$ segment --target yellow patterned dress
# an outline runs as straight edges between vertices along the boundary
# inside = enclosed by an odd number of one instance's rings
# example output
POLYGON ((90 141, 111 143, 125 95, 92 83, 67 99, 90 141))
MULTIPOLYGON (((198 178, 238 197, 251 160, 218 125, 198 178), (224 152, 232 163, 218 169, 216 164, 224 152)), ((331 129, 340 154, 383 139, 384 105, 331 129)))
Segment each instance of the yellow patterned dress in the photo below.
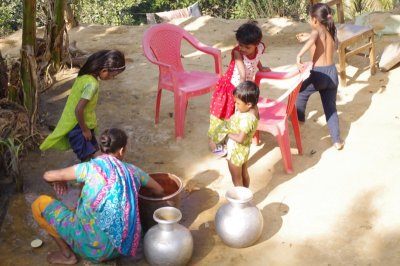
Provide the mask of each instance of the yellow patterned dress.
POLYGON ((227 126, 230 133, 239 134, 237 133, 243 132, 247 135, 243 143, 239 143, 231 139, 228 139, 227 146, 228 152, 227 159, 231 161, 234 165, 239 167, 243 165, 248 160, 250 152, 250 148, 252 141, 252 139, 257 129, 258 124, 258 120, 255 115, 250 112, 241 113, 237 111, 230 119, 227 126))

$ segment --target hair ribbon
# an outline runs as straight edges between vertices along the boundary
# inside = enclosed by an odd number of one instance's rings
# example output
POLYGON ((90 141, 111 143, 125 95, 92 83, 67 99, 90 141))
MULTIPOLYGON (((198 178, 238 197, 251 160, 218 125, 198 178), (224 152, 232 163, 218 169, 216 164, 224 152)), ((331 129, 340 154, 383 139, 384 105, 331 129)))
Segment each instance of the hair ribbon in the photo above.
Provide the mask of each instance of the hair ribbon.
POLYGON ((108 68, 108 70, 113 71, 124 70, 126 67, 126 65, 123 66, 114 68, 108 68))

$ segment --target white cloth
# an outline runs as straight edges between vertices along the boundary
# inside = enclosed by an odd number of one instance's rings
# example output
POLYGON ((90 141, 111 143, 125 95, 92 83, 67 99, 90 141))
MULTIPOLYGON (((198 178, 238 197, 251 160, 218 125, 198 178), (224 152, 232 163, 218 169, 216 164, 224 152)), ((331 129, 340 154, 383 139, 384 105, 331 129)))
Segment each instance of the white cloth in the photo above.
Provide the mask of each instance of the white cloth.
POLYGON ((383 71, 388 71, 398 63, 400 62, 400 42, 395 42, 397 43, 392 43, 387 46, 384 50, 382 54, 381 58, 379 62, 379 68, 383 71))
POLYGON ((193 4, 187 8, 190 16, 197 17, 203 16, 202 15, 202 14, 198 4, 198 2, 197 2, 193 4))
POLYGON ((155 13, 158 16, 164 20, 171 20, 177 18, 185 18, 189 17, 189 13, 187 8, 182 8, 184 9, 180 9, 168 11, 155 13))

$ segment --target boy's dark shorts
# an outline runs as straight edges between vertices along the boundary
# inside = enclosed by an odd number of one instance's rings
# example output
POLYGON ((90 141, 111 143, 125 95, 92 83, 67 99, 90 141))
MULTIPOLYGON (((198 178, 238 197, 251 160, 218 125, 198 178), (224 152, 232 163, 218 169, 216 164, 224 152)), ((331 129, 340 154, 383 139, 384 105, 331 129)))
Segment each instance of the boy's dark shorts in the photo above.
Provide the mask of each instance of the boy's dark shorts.
POLYGON ((93 129, 91 129, 92 136, 92 140, 86 141, 84 137, 81 129, 78 123, 67 135, 70 145, 77 157, 81 160, 85 159, 89 156, 94 154, 95 153, 99 150, 98 143, 96 139, 95 134, 93 129))

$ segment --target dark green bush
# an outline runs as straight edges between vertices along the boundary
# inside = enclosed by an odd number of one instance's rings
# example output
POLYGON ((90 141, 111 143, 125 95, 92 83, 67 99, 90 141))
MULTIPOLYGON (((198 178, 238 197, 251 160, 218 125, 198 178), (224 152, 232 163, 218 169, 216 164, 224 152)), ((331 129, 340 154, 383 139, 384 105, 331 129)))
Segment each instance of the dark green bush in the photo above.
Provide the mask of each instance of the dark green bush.
POLYGON ((137 5, 141 1, 139 0, 75 0, 71 0, 71 6, 78 22, 83 23, 91 23, 109 25, 128 25, 135 24, 135 20, 129 9, 133 6, 137 5))
POLYGON ((4 36, 13 32, 21 28, 22 22, 22 1, 10 0, 2 0, 0 4, 0 37, 4 36))

